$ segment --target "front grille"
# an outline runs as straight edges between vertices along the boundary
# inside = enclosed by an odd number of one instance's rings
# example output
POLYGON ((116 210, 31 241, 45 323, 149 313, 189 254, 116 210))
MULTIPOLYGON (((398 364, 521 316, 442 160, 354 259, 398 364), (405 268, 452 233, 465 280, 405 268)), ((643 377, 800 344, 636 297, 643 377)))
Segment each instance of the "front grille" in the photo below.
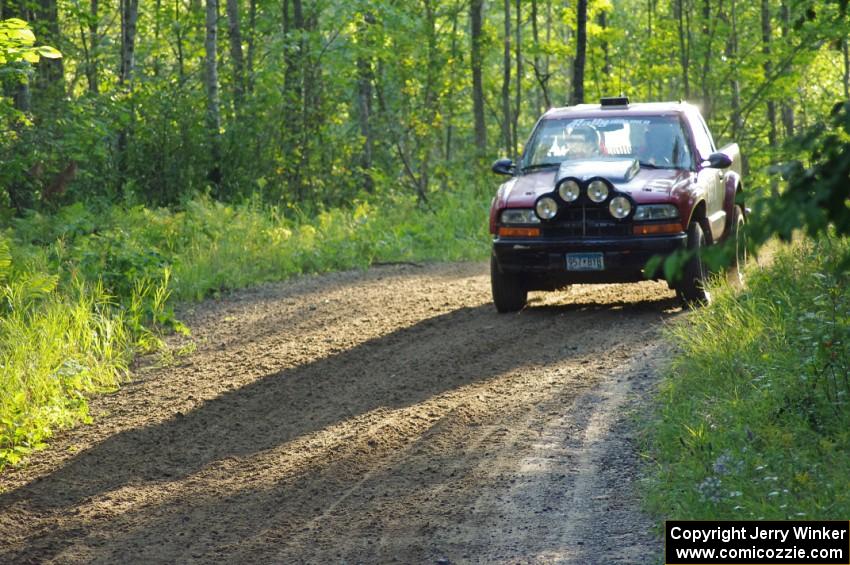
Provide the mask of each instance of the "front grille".
POLYGON ((543 225, 543 236, 548 237, 560 238, 575 237, 590 237, 627 236, 632 234, 632 223, 628 221, 617 221, 612 218, 606 207, 594 206, 583 204, 578 204, 563 209, 555 220, 543 225))

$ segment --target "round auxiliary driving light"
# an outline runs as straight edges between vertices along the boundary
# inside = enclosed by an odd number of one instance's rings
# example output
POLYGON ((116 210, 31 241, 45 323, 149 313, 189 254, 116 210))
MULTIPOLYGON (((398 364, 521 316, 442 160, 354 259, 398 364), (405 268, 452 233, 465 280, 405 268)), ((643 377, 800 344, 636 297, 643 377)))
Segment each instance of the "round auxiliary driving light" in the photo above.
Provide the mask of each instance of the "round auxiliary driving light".
POLYGON ((580 186, 575 180, 568 180, 560 184, 558 191, 559 196, 566 202, 573 202, 578 199, 580 192, 580 186))
POLYGON ((602 203, 608 196, 609 191, 608 186, 606 183, 600 180, 593 180, 588 187, 588 196, 593 203, 602 203))
POLYGON ((538 200, 535 206, 535 210, 538 216, 543 220, 549 220, 555 217, 558 211, 558 207, 556 202, 552 197, 544 196, 538 200))
POLYGON ((622 219, 628 216, 632 209, 632 204, 628 199, 622 196, 617 196, 610 201, 609 210, 612 216, 617 219, 622 219))

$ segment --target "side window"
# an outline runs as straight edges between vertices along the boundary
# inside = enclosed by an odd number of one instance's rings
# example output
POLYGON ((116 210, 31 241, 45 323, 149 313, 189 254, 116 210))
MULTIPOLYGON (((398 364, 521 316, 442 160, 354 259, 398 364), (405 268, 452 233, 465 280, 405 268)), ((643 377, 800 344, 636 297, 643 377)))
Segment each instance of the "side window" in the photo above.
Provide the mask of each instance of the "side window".
POLYGON ((701 160, 707 159, 710 154, 714 152, 714 143, 703 118, 695 112, 689 116, 693 127, 693 131, 694 139, 698 154, 701 160))

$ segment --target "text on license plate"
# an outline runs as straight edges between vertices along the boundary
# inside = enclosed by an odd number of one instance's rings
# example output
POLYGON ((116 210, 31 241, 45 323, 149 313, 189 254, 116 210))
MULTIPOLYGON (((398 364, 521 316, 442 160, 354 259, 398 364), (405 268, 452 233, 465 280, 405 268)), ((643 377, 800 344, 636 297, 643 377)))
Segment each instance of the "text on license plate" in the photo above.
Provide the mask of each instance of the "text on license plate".
POLYGON ((566 267, 568 271, 591 271, 604 270, 604 262, 603 253, 574 253, 566 254, 566 267))

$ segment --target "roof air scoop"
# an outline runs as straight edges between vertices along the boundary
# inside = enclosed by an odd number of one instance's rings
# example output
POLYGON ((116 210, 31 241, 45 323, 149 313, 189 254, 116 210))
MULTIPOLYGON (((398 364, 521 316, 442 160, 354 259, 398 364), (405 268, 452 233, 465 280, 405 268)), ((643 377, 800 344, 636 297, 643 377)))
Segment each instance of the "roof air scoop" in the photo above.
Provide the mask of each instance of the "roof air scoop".
POLYGON ((635 159, 607 159, 603 160, 571 160, 562 162, 555 179, 556 184, 565 178, 570 177, 585 181, 595 177, 602 177, 614 183, 627 183, 637 174, 640 168, 639 162, 635 159))

